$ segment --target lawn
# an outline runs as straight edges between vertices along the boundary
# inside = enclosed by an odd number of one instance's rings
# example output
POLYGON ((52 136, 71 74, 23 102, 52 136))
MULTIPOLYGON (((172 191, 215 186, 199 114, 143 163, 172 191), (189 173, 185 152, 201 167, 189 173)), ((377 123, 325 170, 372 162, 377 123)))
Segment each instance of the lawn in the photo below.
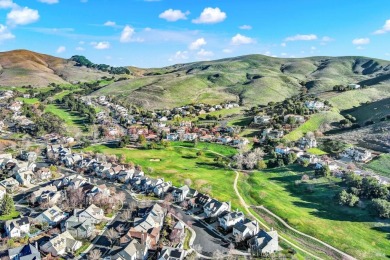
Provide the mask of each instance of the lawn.
POLYGON ((380 156, 369 163, 367 164, 366 165, 367 168, 372 170, 384 176, 390 177, 390 154, 381 154, 380 156))
POLYGON ((263 205, 270 210, 282 218, 293 227, 305 233, 315 237, 336 247, 354 256, 359 259, 382 259, 390 255, 390 245, 388 236, 390 221, 371 217, 366 209, 353 208, 338 206, 333 199, 335 194, 340 190, 338 183, 339 179, 329 179, 323 178, 313 181, 309 184, 299 183, 303 174, 311 174, 308 170, 299 166, 292 166, 288 168, 272 169, 250 175, 251 176, 241 177, 239 184, 239 188, 246 201, 254 205, 263 205), (312 192, 308 191, 312 188, 312 192))
POLYGON ((83 243, 81 247, 75 251, 75 255, 77 256, 79 255, 87 249, 91 244, 91 242, 86 240, 82 241, 83 243))
POLYGON ((75 112, 71 112, 55 104, 50 104, 46 106, 45 111, 46 112, 51 112, 59 117, 64 120, 67 127, 75 128, 75 127, 79 128, 82 130, 86 129, 85 128, 83 123, 84 119, 84 118, 79 115, 79 114, 75 112))
POLYGON ((324 155, 328 154, 326 152, 321 150, 322 149, 316 148, 311 148, 307 150, 307 153, 319 156, 324 155))
POLYGON ((171 142, 171 146, 182 146, 190 148, 194 148, 205 151, 208 150, 218 153, 225 156, 230 157, 234 156, 237 152, 237 149, 233 147, 214 143, 202 142, 197 142, 196 146, 195 147, 193 142, 174 141, 176 142, 171 142))
POLYGON ((192 180, 192 186, 199 191, 209 190, 210 195, 222 201, 232 201, 232 208, 241 208, 239 201, 234 192, 233 185, 235 174, 233 171, 216 166, 214 160, 215 154, 205 151, 203 155, 198 157, 196 155, 197 151, 189 149, 177 147, 170 147, 166 149, 150 150, 144 150, 121 148, 111 148, 102 145, 87 147, 84 151, 90 151, 107 154, 125 155, 126 159, 142 166, 144 171, 151 177, 162 177, 167 181, 172 181, 173 185, 178 186, 184 185, 184 180, 188 179, 192 180))
POLYGON ((31 105, 38 103, 39 103, 39 100, 36 98, 24 98, 18 97, 17 100, 21 101, 26 104, 31 105))
POLYGON ((335 111, 325 111, 327 112, 322 112, 312 115, 309 120, 304 123, 296 129, 291 132, 284 137, 286 140, 291 141, 295 141, 302 137, 303 136, 308 132, 313 132, 320 129, 322 126, 329 125, 340 120, 344 118, 344 117, 337 112, 335 111))
POLYGON ((16 211, 12 211, 10 214, 6 215, 1 215, 0 217, 0 221, 5 221, 14 219, 18 217, 19 217, 20 213, 21 212, 16 211))

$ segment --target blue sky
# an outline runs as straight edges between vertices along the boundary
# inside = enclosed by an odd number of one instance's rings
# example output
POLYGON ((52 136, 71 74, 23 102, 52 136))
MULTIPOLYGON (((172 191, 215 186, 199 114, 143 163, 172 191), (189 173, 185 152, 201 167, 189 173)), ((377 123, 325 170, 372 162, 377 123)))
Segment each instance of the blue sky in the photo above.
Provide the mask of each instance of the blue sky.
POLYGON ((390 0, 365 1, 355 0, 193 0, 0 0, 0 50, 26 49, 66 58, 76 54, 83 55, 96 63, 105 63, 113 65, 132 65, 142 67, 157 67, 171 64, 214 59, 249 54, 261 54, 280 57, 290 57, 359 55, 386 59, 390 58, 390 52, 387 48, 390 43, 390 0))

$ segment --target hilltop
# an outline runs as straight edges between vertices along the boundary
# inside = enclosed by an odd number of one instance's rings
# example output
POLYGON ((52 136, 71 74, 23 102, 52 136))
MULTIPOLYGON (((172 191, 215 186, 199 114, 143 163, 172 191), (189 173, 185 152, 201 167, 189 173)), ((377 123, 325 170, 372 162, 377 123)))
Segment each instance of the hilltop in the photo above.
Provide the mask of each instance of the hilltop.
POLYGON ((352 83, 358 83, 362 85, 378 87, 380 93, 382 85, 390 85, 390 62, 382 60, 363 57, 316 57, 287 59, 289 58, 276 58, 260 55, 250 55, 218 60, 173 65, 169 67, 139 70, 137 78, 129 79, 111 84, 95 93, 93 95, 108 94, 115 94, 132 103, 151 108, 167 108, 195 102, 216 103, 229 100, 237 101, 244 105, 265 104, 271 101, 281 101, 299 92, 304 87, 311 93, 318 94, 332 90, 333 86, 340 84, 346 85, 352 83))
POLYGON ((30 85, 39 87, 46 86, 51 83, 66 84, 80 81, 83 82, 97 80, 104 76, 109 76, 108 72, 104 72, 97 70, 84 67, 77 67, 75 62, 69 60, 25 50, 13 50, 15 51, 0 52, 0 86, 17 86, 30 85))

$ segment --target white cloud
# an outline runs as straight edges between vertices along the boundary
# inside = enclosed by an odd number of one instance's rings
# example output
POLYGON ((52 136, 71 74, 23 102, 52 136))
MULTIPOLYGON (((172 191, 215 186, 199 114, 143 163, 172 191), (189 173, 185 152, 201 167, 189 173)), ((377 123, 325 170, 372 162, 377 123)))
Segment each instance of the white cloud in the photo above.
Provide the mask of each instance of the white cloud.
POLYGON ((64 46, 59 46, 56 51, 56 53, 62 53, 66 51, 66 47, 64 46))
POLYGON ((59 0, 38 0, 39 2, 49 4, 55 4, 59 3, 59 0))
POLYGON ((388 20, 386 20, 385 23, 381 29, 375 31, 374 34, 384 34, 390 31, 390 19, 388 20))
POLYGON ((103 50, 104 49, 109 49, 110 47, 110 43, 105 41, 101 41, 103 42, 92 42, 91 45, 93 45, 95 49, 103 50))
POLYGON ((287 45, 287 44, 283 42, 284 43, 279 44, 282 46, 280 47, 286 47, 287 45))
POLYGON ((169 9, 167 10, 166 10, 158 16, 160 17, 158 18, 164 19, 170 22, 174 22, 180 20, 186 20, 188 15, 191 13, 189 11, 185 12, 180 11, 182 10, 177 10, 169 9))
POLYGON ((86 43, 83 41, 79 41, 80 46, 81 45, 84 45, 86 43))
POLYGON ((12 0, 0 0, 0 9, 5 9, 14 8, 18 6, 14 3, 13 2, 12 0))
POLYGON ((318 37, 314 34, 310 34, 306 35, 296 34, 298 35, 288 37, 284 40, 287 41, 307 41, 316 40, 318 37))
POLYGON ((245 36, 244 36, 240 34, 236 34, 233 38, 232 36, 231 43, 232 45, 236 45, 249 44, 254 43, 254 40, 252 38, 245 36))
POLYGON ((102 25, 107 26, 111 27, 116 26, 116 22, 112 21, 108 21, 106 22, 102 25))
POLYGON ((76 47, 76 51, 84 51, 85 49, 85 48, 78 46, 80 47, 76 47))
POLYGON ((189 58, 188 53, 187 51, 177 51, 173 56, 169 58, 169 61, 187 60, 189 58))
POLYGON ((200 38, 196 40, 189 45, 189 49, 192 50, 196 50, 200 48, 202 46, 206 45, 207 43, 204 38, 200 38))
POLYGON ((315 46, 311 46, 311 50, 316 50, 317 48, 315 46))
POLYGON ((328 36, 323 36, 321 39, 322 42, 329 42, 334 41, 334 39, 328 36))
POLYGON ((7 14, 7 23, 11 25, 25 25, 36 22, 39 18, 40 17, 38 11, 27 7, 23 7, 25 8, 18 8, 11 10, 12 11, 7 14))
POLYGON ((211 57, 215 54, 211 51, 207 51, 203 49, 202 49, 198 52, 197 53, 198 57, 203 57, 201 58, 206 57, 211 57))
POLYGON ((251 30, 252 28, 252 26, 248 25, 243 25, 238 27, 240 28, 238 29, 247 30, 251 30))
POLYGON ((0 42, 7 40, 13 39, 16 37, 8 30, 7 26, 0 24, 0 42))
POLYGON ((353 40, 352 43, 352 44, 357 45, 365 45, 370 43, 370 39, 368 38, 357 38, 353 40))
POLYGON ((131 27, 127 25, 126 25, 123 30, 121 34, 120 41, 120 42, 124 43, 132 41, 132 37, 134 34, 134 29, 131 27))
POLYGON ((222 52, 227 53, 231 53, 234 51, 230 49, 223 49, 222 52))
POLYGON ((225 20, 227 16, 225 12, 222 12, 219 8, 215 8, 207 7, 209 8, 205 8, 198 18, 191 21, 196 24, 212 24, 221 22, 225 20))

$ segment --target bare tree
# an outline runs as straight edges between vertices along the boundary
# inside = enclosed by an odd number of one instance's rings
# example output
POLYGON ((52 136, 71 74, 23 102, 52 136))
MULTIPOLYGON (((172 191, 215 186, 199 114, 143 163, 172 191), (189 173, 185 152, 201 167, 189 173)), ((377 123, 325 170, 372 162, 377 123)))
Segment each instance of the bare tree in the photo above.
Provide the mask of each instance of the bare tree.
POLYGON ((212 258, 215 259, 222 259, 224 258, 224 254, 219 250, 218 249, 214 251, 213 254, 212 258))
POLYGON ((247 155, 244 160, 245 165, 247 169, 253 169, 256 164, 258 160, 257 161, 257 157, 255 153, 251 153, 247 154, 247 155))
POLYGON ((126 210, 122 213, 121 218, 123 221, 130 221, 132 217, 132 211, 130 210, 126 210))
POLYGON ((186 223, 188 227, 192 228, 194 222, 190 220, 189 219, 186 223))
POLYGON ((180 204, 182 208, 187 209, 189 204, 187 200, 185 200, 180 204))
POLYGON ((233 160, 234 160, 236 164, 238 169, 242 169, 244 164, 244 159, 245 159, 243 154, 241 153, 236 154, 233 158, 233 160))
POLYGON ((112 246, 115 241, 118 237, 119 235, 117 231, 114 230, 116 229, 111 228, 109 229, 108 230, 106 234, 107 239, 110 241, 111 245, 112 246))
POLYGON ((100 260, 102 255, 101 251, 98 249, 93 249, 95 250, 90 251, 87 257, 88 260, 100 260))
POLYGON ((168 209, 169 209, 170 206, 173 200, 173 195, 171 193, 167 193, 164 198, 163 206, 168 209))

